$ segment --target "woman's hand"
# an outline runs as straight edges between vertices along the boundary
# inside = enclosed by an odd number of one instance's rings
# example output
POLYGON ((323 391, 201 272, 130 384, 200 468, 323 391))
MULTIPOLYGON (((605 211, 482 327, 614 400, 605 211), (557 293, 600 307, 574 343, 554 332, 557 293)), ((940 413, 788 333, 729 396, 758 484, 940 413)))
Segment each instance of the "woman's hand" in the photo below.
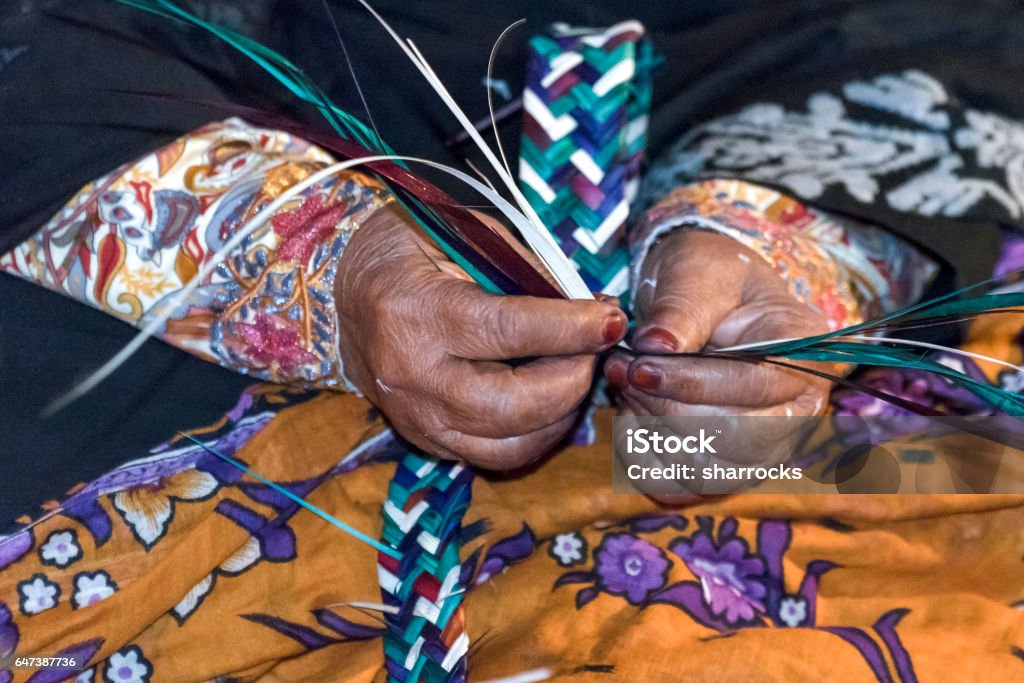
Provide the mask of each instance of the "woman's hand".
POLYGON ((616 352, 604 366, 607 379, 622 391, 629 410, 639 415, 815 415, 825 407, 829 388, 827 381, 802 372, 762 363, 751 363, 728 359, 663 357, 642 354, 710 350, 762 341, 809 336, 829 331, 821 314, 793 297, 775 271, 748 248, 728 237, 709 232, 679 230, 658 243, 646 259, 637 294, 637 331, 632 344, 637 353, 616 352))
MULTIPOLYGON (((803 416, 819 414, 827 403, 829 383, 809 374, 764 363, 751 363, 730 359, 656 356, 651 354, 719 349, 754 342, 814 335, 829 331, 822 315, 790 295, 783 281, 760 257, 735 240, 712 232, 676 231, 654 247, 644 264, 637 296, 637 331, 632 344, 637 353, 615 352, 605 364, 605 377, 622 392, 628 413, 640 416, 803 416)), ((741 432, 732 436, 754 448, 731 448, 702 462, 734 466, 772 466, 789 460, 800 434, 807 429, 807 422, 798 420, 749 421, 741 432)), ((717 481, 708 486, 700 482, 679 481, 678 486, 643 485, 639 488, 663 504, 682 505, 699 499, 698 494, 731 492, 730 483, 717 481)))
POLYGON ((591 386, 597 354, 623 339, 627 328, 625 313, 608 303, 489 295, 422 235, 402 209, 392 206, 375 212, 353 236, 343 254, 335 291, 341 332, 341 350, 346 376, 380 408, 403 437, 428 452, 494 469, 513 469, 541 456, 568 433, 591 386), (515 367, 503 361, 533 359, 515 367))

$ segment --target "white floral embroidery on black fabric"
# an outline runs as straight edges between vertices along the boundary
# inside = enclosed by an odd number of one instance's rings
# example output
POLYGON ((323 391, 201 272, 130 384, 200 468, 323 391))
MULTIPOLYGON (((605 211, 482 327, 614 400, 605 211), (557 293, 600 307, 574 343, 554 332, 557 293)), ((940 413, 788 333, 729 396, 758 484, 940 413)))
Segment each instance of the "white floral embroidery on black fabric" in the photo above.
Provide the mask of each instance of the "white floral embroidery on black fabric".
POLYGON ((900 75, 882 75, 868 83, 858 81, 846 84, 843 88, 843 94, 850 101, 890 112, 904 117, 936 130, 944 130, 950 127, 950 119, 948 113, 935 108, 949 103, 949 97, 941 83, 925 73, 909 69, 900 75))
POLYGON ((978 165, 982 167, 1002 169, 1005 173, 1005 182, 1016 208, 1014 216, 1024 214, 1024 124, 994 114, 968 109, 965 113, 965 118, 968 125, 956 132, 955 140, 958 146, 965 149, 974 149, 978 165))
POLYGON ((788 188, 803 199, 816 200, 831 188, 840 189, 862 204, 881 202, 896 210, 928 216, 961 217, 987 199, 1005 211, 1005 218, 1016 219, 1024 216, 1024 123, 973 110, 959 108, 939 82, 920 71, 908 71, 898 75, 882 75, 868 82, 852 82, 843 87, 841 96, 821 91, 808 97, 806 112, 793 111, 774 103, 759 103, 699 126, 678 142, 666 159, 651 170, 643 191, 648 200, 663 196, 674 188, 702 177, 735 176, 788 188), (858 118, 851 115, 850 107, 874 112, 858 118))
POLYGON ((2 70, 16 59, 25 53, 29 51, 29 46, 25 45, 20 45, 16 46, 10 46, 0 47, 0 70, 2 70))

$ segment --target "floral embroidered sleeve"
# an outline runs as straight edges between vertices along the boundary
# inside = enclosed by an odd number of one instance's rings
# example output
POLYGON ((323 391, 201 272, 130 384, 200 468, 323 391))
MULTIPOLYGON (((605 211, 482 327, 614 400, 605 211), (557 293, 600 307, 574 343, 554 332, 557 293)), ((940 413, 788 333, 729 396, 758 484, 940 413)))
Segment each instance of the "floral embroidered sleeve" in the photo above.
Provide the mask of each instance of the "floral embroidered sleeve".
MULTIPOLYGON (((0 259, 0 269, 79 300, 140 327, 167 305, 241 226, 289 188, 334 161, 325 151, 286 133, 254 127, 236 118, 197 130, 140 159, 124 165, 84 187, 37 233, 0 259)), ((392 200, 382 185, 359 173, 348 171, 311 186, 282 207, 223 261, 175 311, 158 337, 189 352, 245 374, 268 380, 339 389, 350 388, 341 367, 333 285, 341 254, 351 234, 369 214, 392 200)))
POLYGON ((648 211, 632 234, 634 292, 642 286, 641 268, 648 251, 662 235, 677 228, 709 230, 734 238, 759 255, 783 277, 793 295, 823 313, 831 329, 838 329, 910 303, 919 298, 937 270, 937 265, 908 243, 882 229, 815 209, 775 191, 746 181, 715 179, 695 182, 673 190, 648 211))

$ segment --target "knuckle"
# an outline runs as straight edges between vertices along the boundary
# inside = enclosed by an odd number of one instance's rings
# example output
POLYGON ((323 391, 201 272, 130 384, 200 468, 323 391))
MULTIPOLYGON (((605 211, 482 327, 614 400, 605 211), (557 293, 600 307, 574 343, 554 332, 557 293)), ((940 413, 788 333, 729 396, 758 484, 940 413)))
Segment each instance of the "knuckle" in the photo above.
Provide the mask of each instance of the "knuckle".
POLYGON ((450 449, 468 462, 476 466, 490 470, 503 470, 501 454, 495 443, 490 443, 484 440, 468 438, 465 434, 455 430, 448 430, 443 437, 444 441, 450 449))
POLYGON ((530 421, 532 417, 531 406, 523 404, 514 397, 504 392, 500 392, 491 396, 486 402, 486 409, 491 436, 497 438, 502 438, 514 436, 522 432, 522 427, 530 421))
POLYGON ((657 295, 653 307, 653 313, 660 317, 687 320, 700 317, 704 313, 704 309, 701 305, 686 294, 674 291, 668 291, 657 295))
POLYGON ((378 321, 390 321, 402 318, 406 307, 404 297, 399 293, 393 290, 378 289, 369 293, 368 304, 372 317, 378 321))
POLYGON ((455 382, 448 381, 440 376, 430 383, 434 388, 435 399, 448 419, 448 422, 461 424, 479 419, 480 410, 479 403, 474 401, 472 396, 467 396, 466 391, 455 382))

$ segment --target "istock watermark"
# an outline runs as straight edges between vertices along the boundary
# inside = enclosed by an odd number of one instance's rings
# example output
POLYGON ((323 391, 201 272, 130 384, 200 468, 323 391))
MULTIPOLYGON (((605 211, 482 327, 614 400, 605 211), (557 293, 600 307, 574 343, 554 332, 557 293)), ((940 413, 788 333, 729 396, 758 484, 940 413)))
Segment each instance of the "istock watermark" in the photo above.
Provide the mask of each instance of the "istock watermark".
POLYGON ((704 429, 700 430, 699 435, 680 437, 674 434, 662 435, 659 431, 642 428, 635 429, 629 428, 627 432, 627 447, 630 452, 642 454, 649 452, 660 454, 677 454, 681 452, 689 454, 702 453, 716 453, 712 443, 716 436, 707 436, 704 429))
POLYGON ((916 493, 1021 494, 1024 490, 1024 422, 1014 417, 950 417, 882 416, 871 418, 844 416, 816 417, 669 417, 633 416, 614 418, 613 490, 624 493, 716 495, 741 492, 806 494, 839 493, 907 494, 916 493))

